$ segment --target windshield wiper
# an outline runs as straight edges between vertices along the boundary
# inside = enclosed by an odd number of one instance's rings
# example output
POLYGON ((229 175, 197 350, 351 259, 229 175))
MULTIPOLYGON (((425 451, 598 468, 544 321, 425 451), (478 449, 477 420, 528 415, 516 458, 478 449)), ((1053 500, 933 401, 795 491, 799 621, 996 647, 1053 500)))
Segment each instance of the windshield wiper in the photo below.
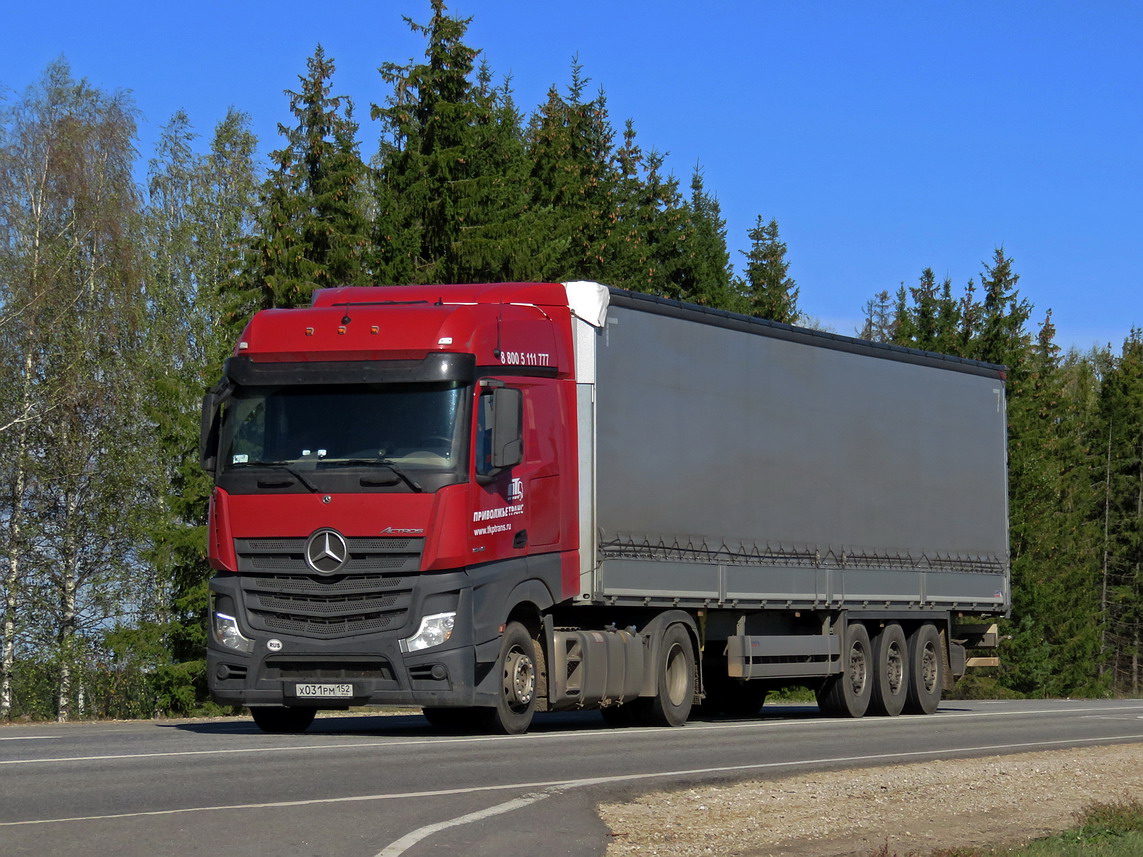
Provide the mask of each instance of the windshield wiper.
POLYGON ((317 493, 320 491, 319 487, 288 462, 284 461, 255 461, 251 462, 246 462, 245 466, 252 467, 266 467, 281 470, 287 473, 299 481, 312 492, 317 493))
POLYGON ((419 483, 412 479, 404 472, 390 459, 385 458, 371 459, 360 458, 362 459, 350 459, 336 462, 340 465, 353 466, 376 466, 385 467, 393 473, 413 491, 417 493, 423 493, 424 489, 419 483))

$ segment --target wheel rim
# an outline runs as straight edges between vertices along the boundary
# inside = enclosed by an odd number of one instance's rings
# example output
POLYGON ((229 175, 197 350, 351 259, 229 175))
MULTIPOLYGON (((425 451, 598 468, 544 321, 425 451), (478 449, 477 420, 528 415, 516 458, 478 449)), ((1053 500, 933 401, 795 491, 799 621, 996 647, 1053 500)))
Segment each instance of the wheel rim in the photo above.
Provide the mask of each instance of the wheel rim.
POLYGON ((922 654, 920 668, 922 683, 926 693, 932 693, 937 684, 938 676, 938 667, 937 654, 934 646, 930 643, 926 643, 922 654))
POLYGON ((904 655, 900 646, 895 642, 888 647, 887 654, 886 669, 888 685, 890 692, 895 695, 900 692, 904 684, 904 655))
POLYGON ((667 698, 672 706, 678 706, 684 704, 689 688, 689 673, 686 654, 681 644, 675 643, 671 647, 667 655, 665 673, 667 698))
POLYGON ((864 691, 867 681, 867 662, 865 648, 860 645, 852 645, 850 652, 848 678, 854 696, 860 696, 864 691))
POLYGON ((532 657, 518 648, 513 648, 508 654, 505 660, 504 679, 503 684, 505 699, 509 706, 515 710, 526 709, 533 699, 535 691, 535 667, 532 657))

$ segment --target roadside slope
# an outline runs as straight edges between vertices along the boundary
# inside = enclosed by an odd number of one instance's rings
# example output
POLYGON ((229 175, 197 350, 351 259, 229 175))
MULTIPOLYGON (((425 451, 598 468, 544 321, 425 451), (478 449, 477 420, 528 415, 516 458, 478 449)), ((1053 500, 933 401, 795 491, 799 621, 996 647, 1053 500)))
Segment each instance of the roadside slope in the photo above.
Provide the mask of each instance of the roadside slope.
POLYGON ((1143 798, 1143 744, 1126 744, 963 760, 941 760, 888 767, 848 770, 643 795, 631 802, 600 805, 599 811, 612 836, 606 857, 725 855, 788 855, 798 857, 865 857, 885 843, 900 854, 927 853, 937 848, 1014 843, 1061 831, 1073 825, 1076 813, 1090 803, 1143 798))

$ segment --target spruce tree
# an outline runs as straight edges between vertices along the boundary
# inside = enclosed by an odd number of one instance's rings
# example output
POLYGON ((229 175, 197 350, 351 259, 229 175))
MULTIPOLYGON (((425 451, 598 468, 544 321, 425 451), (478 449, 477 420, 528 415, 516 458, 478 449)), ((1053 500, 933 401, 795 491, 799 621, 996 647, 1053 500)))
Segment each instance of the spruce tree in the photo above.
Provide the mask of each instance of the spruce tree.
POLYGON ((734 311, 741 309, 741 299, 734 289, 731 269, 726 241, 726 227, 717 198, 707 192, 701 170, 697 165, 692 174, 691 193, 683 228, 681 260, 672 283, 673 291, 670 297, 707 306, 734 311))
POLYGON ((1116 688, 1122 692, 1137 695, 1143 690, 1143 329, 1133 328, 1105 377, 1100 396, 1100 407, 1103 462, 1104 504, 1101 515, 1104 531, 1103 569, 1107 628, 1104 656, 1116 688))
POLYGON ((488 65, 474 66, 478 51, 463 43, 469 20, 447 16, 443 0, 433 0, 431 21, 424 25, 405 19, 409 26, 427 40, 423 63, 384 63, 379 71, 394 91, 385 106, 372 105, 372 117, 381 121, 384 129, 376 190, 378 217, 375 235, 376 269, 393 282, 463 282, 517 278, 535 248, 528 242, 534 233, 526 224, 524 180, 527 172, 519 117, 507 83, 496 88, 488 65))
POLYGON ((1017 621, 1003 661, 1002 680, 1009 688, 1035 696, 1058 696, 1099 692, 1097 662, 1100 626, 1098 593, 1097 534, 1090 519, 1095 464, 1086 441, 1095 414, 1090 389, 1073 381, 1082 378, 1073 366, 1065 373, 1055 341, 1050 311, 1024 358, 1025 378, 1021 392, 1009 400, 1010 450, 1011 557, 1013 573, 1013 614, 1017 621))
POLYGON ((800 315, 797 307, 798 289, 794 280, 788 276, 789 263, 786 258, 787 245, 780 240, 777 220, 772 219, 767 222, 759 214, 756 224, 748 233, 751 244, 750 250, 745 252, 747 262, 744 273, 744 287, 745 311, 753 315, 788 324, 797 324, 800 315))
POLYGON ((572 78, 566 99, 552 86, 545 102, 531 119, 526 138, 531 168, 529 180, 530 204, 535 229, 545 238, 534 263, 535 278, 559 281, 581 279, 609 280, 613 240, 623 240, 616 235, 619 175, 614 162, 614 132, 609 122, 606 98, 601 90, 593 100, 585 100, 587 80, 578 61, 573 61, 572 78))
MULTIPOLYGON (((903 285, 898 295, 897 322, 895 326, 895 343, 929 351, 966 357, 969 351, 961 336, 963 322, 962 301, 953 297, 951 280, 947 277, 939 286, 932 268, 922 270, 917 286, 907 288, 907 298, 903 285)), ((971 282, 966 295, 971 295, 971 282)))
POLYGON ((937 342, 939 338, 938 329, 937 287, 933 268, 926 268, 922 272, 917 286, 911 288, 913 324, 913 340, 909 345, 924 350, 935 351, 937 342))
POLYGON ((683 257, 683 231, 688 215, 676 178, 663 174, 664 154, 655 150, 645 153, 637 141, 633 122, 629 119, 625 126, 622 145, 616 150, 614 162, 617 174, 615 224, 608 245, 609 273, 606 281, 613 285, 650 294, 665 295, 670 293, 683 257))
POLYGON ((893 344, 911 347, 918 341, 920 335, 916 322, 915 313, 910 303, 910 292, 902 281, 894 294, 893 311, 891 326, 893 344))
POLYGON ((359 156, 351 101, 345 96, 331 94, 335 65, 319 45, 307 62, 307 74, 299 77, 299 91, 286 91, 296 123, 293 127, 278 125, 287 145, 270 154, 273 166, 262 191, 263 215, 252 245, 247 285, 261 307, 305 305, 316 288, 346 285, 361 285, 369 282, 366 266, 369 227, 365 215, 367 183, 366 169, 359 156))
POLYGON ((1012 259, 1005 254, 1003 248, 996 248, 991 264, 986 264, 980 280, 983 293, 976 329, 972 338, 971 356, 981 360, 1009 366, 1010 370, 1017 372, 1030 344, 1030 338, 1025 328, 1031 313, 1031 304, 1020 296, 1016 287, 1019 279, 1013 268, 1012 259))

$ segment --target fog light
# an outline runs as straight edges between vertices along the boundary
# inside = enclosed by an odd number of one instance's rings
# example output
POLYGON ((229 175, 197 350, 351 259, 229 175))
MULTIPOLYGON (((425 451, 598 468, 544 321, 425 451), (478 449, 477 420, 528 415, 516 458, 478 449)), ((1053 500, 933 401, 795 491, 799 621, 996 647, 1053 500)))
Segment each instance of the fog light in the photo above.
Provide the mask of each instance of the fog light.
POLYGON ((423 617, 416 633, 412 636, 399 642, 401 650, 406 653, 418 651, 442 644, 449 640, 454 629, 456 612, 450 612, 430 615, 423 617))
POLYGON ((254 649, 254 641, 242 635, 237 622, 235 618, 227 614, 216 612, 213 615, 213 629, 215 640, 224 647, 237 651, 248 653, 252 653, 254 649))

